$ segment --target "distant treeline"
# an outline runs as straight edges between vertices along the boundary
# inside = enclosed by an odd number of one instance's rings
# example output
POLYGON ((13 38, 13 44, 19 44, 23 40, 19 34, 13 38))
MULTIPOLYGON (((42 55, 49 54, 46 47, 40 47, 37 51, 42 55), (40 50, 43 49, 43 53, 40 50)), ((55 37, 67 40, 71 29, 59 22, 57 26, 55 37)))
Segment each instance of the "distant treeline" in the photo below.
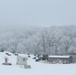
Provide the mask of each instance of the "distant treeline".
POLYGON ((76 54, 76 26, 74 25, 71 25, 67 26, 58 26, 42 27, 38 27, 32 28, 30 27, 29 29, 25 28, 17 30, 16 31, 16 27, 15 30, 5 31, 7 32, 2 31, 4 32, 1 31, 0 36, 0 51, 4 51, 4 50, 13 52, 14 53, 26 53, 41 54, 46 54, 59 55, 70 54, 68 53, 72 54, 76 54))

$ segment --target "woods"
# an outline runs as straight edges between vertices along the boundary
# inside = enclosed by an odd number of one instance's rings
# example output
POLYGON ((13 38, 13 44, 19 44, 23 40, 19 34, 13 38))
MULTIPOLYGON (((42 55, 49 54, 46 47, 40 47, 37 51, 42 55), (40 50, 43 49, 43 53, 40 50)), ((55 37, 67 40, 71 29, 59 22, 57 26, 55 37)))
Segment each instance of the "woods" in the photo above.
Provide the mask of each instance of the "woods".
POLYGON ((14 30, 13 29, 5 31, 5 29, 3 33, 0 32, 0 51, 10 51, 14 53, 26 53, 39 54, 58 55, 63 55, 72 54, 76 54, 76 26, 72 25, 68 25, 70 26, 56 26, 44 27, 40 27, 32 28, 34 27, 27 29, 27 27, 21 29, 19 28, 18 30, 18 28, 14 30))

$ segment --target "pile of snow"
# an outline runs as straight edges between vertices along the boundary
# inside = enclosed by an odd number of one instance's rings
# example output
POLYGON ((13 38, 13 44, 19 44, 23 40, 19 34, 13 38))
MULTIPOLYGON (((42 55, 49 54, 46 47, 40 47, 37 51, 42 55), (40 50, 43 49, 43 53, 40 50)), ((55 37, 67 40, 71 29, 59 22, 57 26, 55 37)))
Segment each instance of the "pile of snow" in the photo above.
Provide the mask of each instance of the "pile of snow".
POLYGON ((11 62, 13 64, 10 66, 6 65, 2 65, 2 64, 4 61, 5 53, 0 52, 0 74, 3 75, 22 75, 20 74, 25 75, 76 75, 76 64, 49 64, 37 62, 35 62, 35 60, 31 58, 28 58, 28 64, 31 65, 31 69, 24 69, 23 67, 16 65, 16 58, 18 57, 12 54, 10 55, 12 56, 8 56, 9 60, 8 62, 11 62))

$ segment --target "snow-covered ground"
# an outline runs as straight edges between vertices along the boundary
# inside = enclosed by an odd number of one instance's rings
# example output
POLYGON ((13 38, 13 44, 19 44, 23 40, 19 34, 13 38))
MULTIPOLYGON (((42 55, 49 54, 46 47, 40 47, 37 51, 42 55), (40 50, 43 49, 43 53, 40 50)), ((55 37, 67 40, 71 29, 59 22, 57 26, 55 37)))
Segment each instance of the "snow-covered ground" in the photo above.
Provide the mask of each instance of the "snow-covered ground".
POLYGON ((12 53, 11 56, 8 56, 9 60, 8 62, 11 62, 13 64, 10 66, 6 65, 2 65, 2 64, 4 61, 4 57, 6 56, 5 53, 0 53, 0 75, 76 75, 76 64, 50 64, 39 62, 35 62, 34 59, 30 58, 29 58, 27 62, 29 66, 30 65, 31 65, 31 69, 24 69, 23 67, 16 65, 16 55, 15 57, 12 53))

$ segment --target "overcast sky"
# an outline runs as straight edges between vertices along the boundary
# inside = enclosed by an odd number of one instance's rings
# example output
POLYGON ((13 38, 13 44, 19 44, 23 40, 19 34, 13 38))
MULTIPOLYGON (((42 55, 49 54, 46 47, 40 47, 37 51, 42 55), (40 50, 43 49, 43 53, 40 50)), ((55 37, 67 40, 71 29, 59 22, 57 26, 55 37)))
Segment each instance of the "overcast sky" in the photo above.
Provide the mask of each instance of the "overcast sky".
POLYGON ((41 26, 39 25, 43 26, 56 25, 70 25, 74 24, 75 26, 76 22, 76 0, 0 0, 0 24, 13 24, 28 25, 34 25, 41 26))

